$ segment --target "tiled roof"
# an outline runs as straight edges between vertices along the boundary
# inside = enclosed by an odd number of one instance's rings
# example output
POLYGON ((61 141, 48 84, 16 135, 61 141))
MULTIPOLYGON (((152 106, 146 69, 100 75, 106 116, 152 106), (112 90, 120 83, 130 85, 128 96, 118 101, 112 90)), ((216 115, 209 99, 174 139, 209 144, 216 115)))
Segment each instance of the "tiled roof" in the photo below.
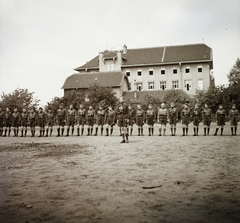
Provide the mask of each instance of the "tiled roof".
POLYGON ((96 56, 96 57, 89 61, 87 63, 80 67, 73 69, 77 71, 79 68, 83 69, 88 68, 92 68, 97 67, 98 69, 99 64, 98 59, 99 61, 99 56, 96 56))
POLYGON ((169 62, 176 62, 193 61, 197 61, 201 60, 202 61, 207 60, 211 60, 211 48, 210 48, 204 44, 196 44, 194 45, 174 46, 172 46, 166 47, 165 52, 164 61, 162 61, 166 63, 169 62))
POLYGON ((88 88, 95 83, 95 80, 100 86, 107 87, 119 87, 123 84, 124 78, 127 82, 129 90, 130 89, 130 85, 129 84, 128 79, 123 72, 119 71, 117 72, 98 72, 84 73, 80 73, 74 74, 70 76, 66 79, 62 88, 63 89, 84 88, 88 88))
POLYGON ((103 58, 106 59, 116 58, 117 57, 117 53, 113 51, 105 51, 103 54, 103 58))
MULTIPOLYGON (((206 45, 201 43, 202 44, 193 44, 173 46, 157 47, 150 48, 128 49, 126 54, 122 55, 124 60, 122 66, 126 66, 143 65, 161 64, 181 62, 207 61, 212 61, 212 52, 211 48, 206 45)), ((88 68, 90 69, 99 67, 98 55, 96 57, 82 66, 75 69, 77 71, 84 70, 82 69, 88 68)), ((115 51, 109 52, 111 51, 104 51, 103 53, 105 57, 117 55, 115 51)))
MULTIPOLYGON (((126 99, 134 101, 138 103, 144 102, 145 98, 147 95, 151 97, 157 98, 161 101, 163 101, 163 100, 167 94, 168 93, 173 90, 153 90, 148 91, 137 91, 137 97, 135 101, 134 96, 135 91, 124 92, 123 95, 126 99)), ((182 90, 178 89, 180 90, 175 90, 173 91, 177 91, 178 95, 180 95, 183 100, 187 99, 188 101, 191 98, 187 93, 182 90)))

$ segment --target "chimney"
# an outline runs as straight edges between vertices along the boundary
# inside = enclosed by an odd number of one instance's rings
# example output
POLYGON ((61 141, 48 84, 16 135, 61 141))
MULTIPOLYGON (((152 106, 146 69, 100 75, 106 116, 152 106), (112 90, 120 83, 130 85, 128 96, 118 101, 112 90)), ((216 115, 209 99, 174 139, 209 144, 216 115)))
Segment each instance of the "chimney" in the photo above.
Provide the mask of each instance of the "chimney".
POLYGON ((126 44, 124 44, 123 49, 123 54, 126 54, 127 52, 127 48, 126 44))

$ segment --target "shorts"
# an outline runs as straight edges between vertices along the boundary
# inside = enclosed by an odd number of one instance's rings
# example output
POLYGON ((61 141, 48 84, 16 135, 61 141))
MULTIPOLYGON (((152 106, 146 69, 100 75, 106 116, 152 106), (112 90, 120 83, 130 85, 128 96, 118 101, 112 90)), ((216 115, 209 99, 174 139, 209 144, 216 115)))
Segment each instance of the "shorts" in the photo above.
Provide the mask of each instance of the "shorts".
POLYGON ((104 116, 100 115, 102 116, 98 116, 97 121, 97 125, 99 126, 103 126, 104 124, 104 116))
POLYGON ((129 119, 129 126, 133 126, 133 125, 135 122, 135 118, 131 117, 129 119))
POLYGON ((183 116, 182 119, 182 124, 185 125, 189 125, 190 121, 190 117, 188 116, 183 116))
POLYGON ((75 121, 75 117, 73 116, 69 116, 66 124, 67 126, 71 126, 74 127, 75 121))
POLYGON ((209 116, 204 116, 203 119, 203 125, 210 126, 211 122, 211 117, 209 116))
POLYGON ((127 115, 119 115, 118 118, 118 126, 121 127, 127 127, 128 126, 128 122, 126 121, 127 117, 127 115))
POLYGON ((54 123, 55 122, 51 119, 47 120, 46 126, 51 127, 53 127, 54 123))
POLYGON ((200 118, 198 117, 193 117, 193 126, 199 126, 200 120, 200 118))
POLYGON ((29 124, 31 128, 34 127, 35 127, 35 120, 30 120, 30 123, 29 124))
POLYGON ((65 123, 65 118, 63 117, 58 117, 57 121, 57 125, 60 126, 64 127, 65 123))
POLYGON ((177 123, 177 118, 176 117, 172 117, 172 119, 170 116, 169 123, 171 125, 176 125, 177 123))
POLYGON ((19 119, 13 119, 12 122, 12 126, 18 128, 19 126, 19 119))
POLYGON ((4 122, 4 127, 11 127, 11 120, 10 119, 6 119, 4 122))
POLYGON ((114 123, 114 118, 112 117, 107 117, 106 124, 110 125, 111 127, 114 123))
POLYGON ((94 117, 91 116, 87 118, 87 123, 89 126, 93 126, 94 124, 94 117))
POLYGON ((21 122, 21 126, 23 127, 27 127, 28 122, 27 119, 22 119, 21 122))
POLYGON ((230 124, 233 126, 237 126, 238 124, 238 118, 236 117, 230 117, 230 124))
POLYGON ((167 116, 159 116, 159 124, 164 125, 166 126, 167 124, 167 116))
POLYGON ((143 117, 136 117, 136 123, 138 126, 142 126, 143 124, 143 120, 144 122, 143 117))
POLYGON ((220 115, 218 116, 217 117, 217 125, 220 126, 225 125, 225 116, 224 115, 220 115))
POLYGON ((44 119, 39 119, 38 122, 38 124, 40 128, 44 128, 45 127, 45 123, 44 119))
POLYGON ((85 121, 85 116, 78 116, 77 124, 80 125, 84 125, 85 121))
POLYGON ((147 116, 147 124, 150 125, 154 125, 154 117, 152 116, 147 116))

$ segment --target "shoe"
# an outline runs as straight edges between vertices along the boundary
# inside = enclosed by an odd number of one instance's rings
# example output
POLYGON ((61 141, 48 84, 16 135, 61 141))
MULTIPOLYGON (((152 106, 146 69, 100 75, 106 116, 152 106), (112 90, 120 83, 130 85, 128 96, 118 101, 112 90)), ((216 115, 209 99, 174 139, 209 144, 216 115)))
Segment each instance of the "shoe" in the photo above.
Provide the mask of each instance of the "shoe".
POLYGON ((127 141, 123 140, 119 143, 125 143, 127 141))

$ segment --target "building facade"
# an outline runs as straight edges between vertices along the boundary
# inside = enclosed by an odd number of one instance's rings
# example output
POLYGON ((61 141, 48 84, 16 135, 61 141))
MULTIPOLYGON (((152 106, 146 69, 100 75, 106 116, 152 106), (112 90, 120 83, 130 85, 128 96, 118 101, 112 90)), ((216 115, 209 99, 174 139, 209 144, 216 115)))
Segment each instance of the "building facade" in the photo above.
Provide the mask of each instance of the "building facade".
POLYGON ((127 49, 127 45, 124 45, 122 50, 116 51, 109 51, 99 52, 99 55, 94 58, 82 66, 74 69, 80 73, 105 72, 113 72, 120 71, 124 73, 127 77, 130 85, 131 91, 154 91, 158 90, 160 91, 174 89, 179 89, 184 91, 190 95, 194 95, 197 89, 207 89, 212 85, 214 85, 213 68, 213 64, 212 49, 204 44, 188 44, 190 45, 170 46, 133 49, 127 49))

